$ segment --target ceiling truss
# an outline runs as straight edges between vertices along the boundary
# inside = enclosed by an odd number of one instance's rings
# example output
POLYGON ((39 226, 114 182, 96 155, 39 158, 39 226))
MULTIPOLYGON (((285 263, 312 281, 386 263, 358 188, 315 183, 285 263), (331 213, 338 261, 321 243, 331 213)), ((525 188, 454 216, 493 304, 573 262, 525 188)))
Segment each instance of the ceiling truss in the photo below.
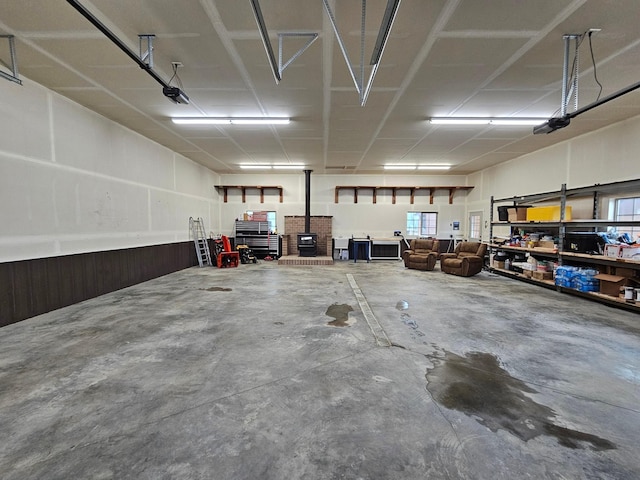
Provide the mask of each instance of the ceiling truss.
MULTIPOLYGON (((372 68, 368 79, 365 85, 365 25, 367 5, 367 0, 361 0, 361 28, 359 73, 354 71, 345 45, 337 26, 335 15, 329 4, 328 0, 323 0, 324 9, 329 19, 337 41, 356 89, 359 95, 360 105, 364 106, 366 102, 374 80, 400 4, 400 0, 388 0, 373 51, 369 64, 372 68)), ((259 0, 250 0, 254 15, 266 54, 275 80, 277 84, 282 80, 282 71, 305 51, 318 38, 318 33, 299 33, 295 32, 278 34, 279 44, 279 55, 277 61, 274 53, 260 5, 259 0), (282 58, 283 42, 286 37, 309 37, 308 42, 289 59, 284 64, 282 58)))
POLYGON ((22 85, 22 82, 19 78, 16 50, 15 49, 15 37, 12 35, 0 35, 0 38, 7 39, 9 48, 11 63, 12 64, 7 67, 11 69, 11 74, 0 70, 0 77, 4 78, 22 85))

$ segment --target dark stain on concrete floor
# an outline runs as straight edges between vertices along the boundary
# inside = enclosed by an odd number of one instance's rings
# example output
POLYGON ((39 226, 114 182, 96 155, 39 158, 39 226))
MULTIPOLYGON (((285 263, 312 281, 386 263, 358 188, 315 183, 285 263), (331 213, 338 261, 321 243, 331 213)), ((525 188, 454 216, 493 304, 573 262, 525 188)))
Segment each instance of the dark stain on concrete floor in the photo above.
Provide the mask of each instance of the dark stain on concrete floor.
POLYGON ((584 448, 588 443, 591 449, 597 451, 616 449, 615 444, 597 436, 559 426, 553 423, 556 413, 550 408, 535 402, 524 393, 538 393, 522 381, 509 375, 500 365, 498 360, 494 355, 480 352, 470 352, 464 357, 446 351, 443 358, 434 359, 434 367, 426 372, 427 389, 437 402, 450 409, 460 411, 475 418, 480 423, 494 432, 502 428, 525 442, 541 435, 547 435, 555 437, 560 445, 574 449, 584 448))
POLYGON ((346 304, 333 304, 329 306, 325 313, 328 317, 333 317, 335 320, 328 322, 328 325, 338 327, 344 327, 349 326, 348 319, 349 321, 349 312, 353 311, 353 309, 350 305, 346 304))
POLYGON ((211 287, 206 289, 199 289, 201 290, 214 292, 212 291, 226 291, 224 292, 232 291, 232 289, 231 288, 223 287, 211 287))

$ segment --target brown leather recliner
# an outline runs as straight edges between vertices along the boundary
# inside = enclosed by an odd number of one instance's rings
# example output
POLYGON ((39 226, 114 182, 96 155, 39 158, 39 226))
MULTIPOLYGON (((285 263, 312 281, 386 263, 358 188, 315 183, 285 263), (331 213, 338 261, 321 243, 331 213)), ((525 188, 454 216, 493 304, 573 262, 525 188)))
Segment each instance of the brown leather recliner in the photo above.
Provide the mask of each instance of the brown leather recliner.
POLYGON ((453 253, 443 253, 440 257, 440 267, 443 272, 466 277, 472 276, 480 272, 483 266, 487 245, 479 242, 460 242, 456 247, 453 253))
POLYGON ((437 239, 412 239, 410 245, 410 249, 405 250, 402 255, 404 261, 405 267, 414 269, 425 270, 433 270, 434 267, 439 256, 439 243, 437 239))

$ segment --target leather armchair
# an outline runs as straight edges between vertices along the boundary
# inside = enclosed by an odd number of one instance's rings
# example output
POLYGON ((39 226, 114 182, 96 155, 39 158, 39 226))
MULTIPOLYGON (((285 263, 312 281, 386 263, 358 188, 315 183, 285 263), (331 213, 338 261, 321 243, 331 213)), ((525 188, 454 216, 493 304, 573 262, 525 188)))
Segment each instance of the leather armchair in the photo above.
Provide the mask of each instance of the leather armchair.
POLYGON ((404 261, 405 267, 422 270, 433 270, 436 262, 439 256, 439 243, 437 239, 413 239, 410 244, 410 248, 403 252, 402 257, 404 261))
POLYGON ((486 244, 478 242, 460 242, 456 247, 453 253, 443 253, 440 257, 440 267, 443 272, 456 275, 468 277, 479 273, 482 269, 487 248, 486 244))

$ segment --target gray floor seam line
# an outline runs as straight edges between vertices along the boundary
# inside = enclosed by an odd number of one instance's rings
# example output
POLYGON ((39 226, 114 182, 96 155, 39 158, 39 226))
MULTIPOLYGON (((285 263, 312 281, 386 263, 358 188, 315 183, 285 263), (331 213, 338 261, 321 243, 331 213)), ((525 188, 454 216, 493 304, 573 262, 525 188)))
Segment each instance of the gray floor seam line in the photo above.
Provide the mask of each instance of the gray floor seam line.
POLYGON ((154 421, 146 422, 139 424, 144 426, 152 425, 167 419, 181 414, 210 404, 219 401, 228 399, 251 391, 278 383, 292 378, 303 373, 354 357, 370 352, 376 348, 374 347, 369 347, 367 349, 357 352, 317 365, 308 368, 297 372, 293 375, 283 377, 243 390, 242 390, 195 405, 187 407, 177 412, 172 413, 162 417, 154 421))
POLYGON ((346 274, 346 276, 359 304, 360 308, 371 331, 376 341, 377 345, 387 347, 392 346, 392 342, 389 339, 385 331, 380 324, 374 314, 365 297, 354 278, 352 274, 346 274))

